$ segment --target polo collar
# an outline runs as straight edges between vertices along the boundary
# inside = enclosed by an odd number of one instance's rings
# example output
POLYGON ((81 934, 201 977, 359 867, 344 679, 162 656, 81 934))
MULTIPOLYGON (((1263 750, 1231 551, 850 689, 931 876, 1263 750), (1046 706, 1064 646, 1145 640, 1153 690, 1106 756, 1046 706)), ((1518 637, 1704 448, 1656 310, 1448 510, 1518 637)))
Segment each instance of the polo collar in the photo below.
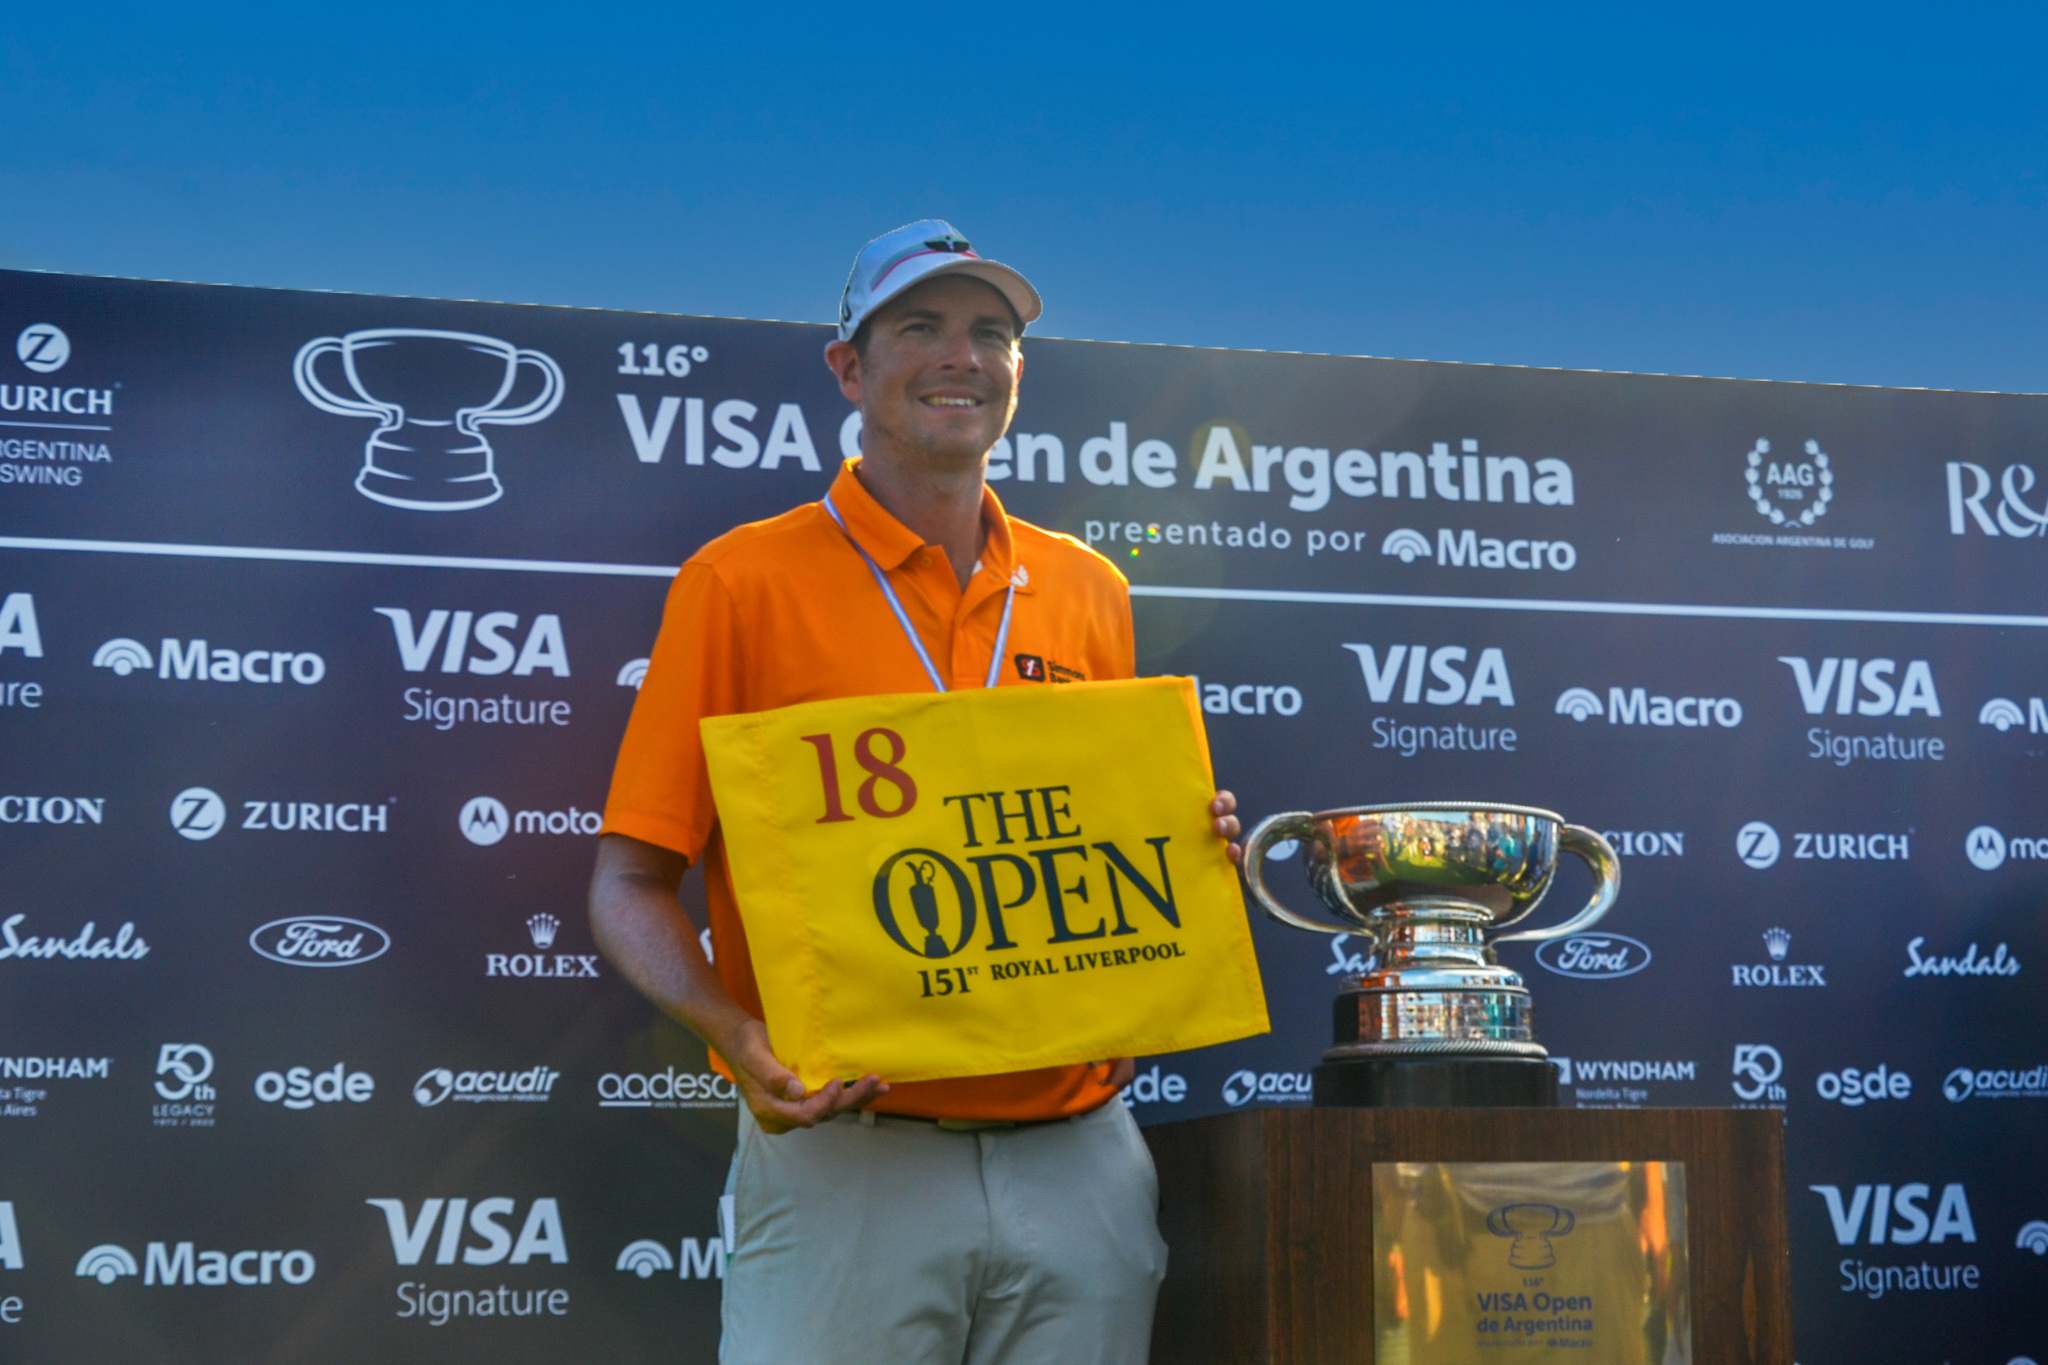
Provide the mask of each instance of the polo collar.
MULTIPOLYGON (((892 570, 903 568, 926 544, 869 494, 855 472, 858 459, 845 460, 829 494, 843 518, 848 535, 880 566, 892 570)), ((987 534, 980 561, 983 573, 993 574, 996 585, 1006 585, 1015 571, 1014 546, 1008 516, 993 490, 984 485, 982 519, 987 534)), ((1018 584, 1020 591, 1028 590, 1028 582, 1018 584)))

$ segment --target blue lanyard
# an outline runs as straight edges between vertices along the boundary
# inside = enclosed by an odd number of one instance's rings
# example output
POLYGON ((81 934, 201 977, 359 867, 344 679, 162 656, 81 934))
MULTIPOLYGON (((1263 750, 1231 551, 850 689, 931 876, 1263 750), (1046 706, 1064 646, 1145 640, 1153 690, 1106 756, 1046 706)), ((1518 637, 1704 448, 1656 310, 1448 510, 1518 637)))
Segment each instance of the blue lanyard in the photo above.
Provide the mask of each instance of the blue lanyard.
MULTIPOLYGON (((852 535, 828 492, 823 499, 823 505, 867 565, 936 691, 944 693, 949 690, 885 572, 852 535)), ((1014 603, 1016 581, 1013 574, 1008 590, 985 684, 990 689, 997 685, 1014 603)))

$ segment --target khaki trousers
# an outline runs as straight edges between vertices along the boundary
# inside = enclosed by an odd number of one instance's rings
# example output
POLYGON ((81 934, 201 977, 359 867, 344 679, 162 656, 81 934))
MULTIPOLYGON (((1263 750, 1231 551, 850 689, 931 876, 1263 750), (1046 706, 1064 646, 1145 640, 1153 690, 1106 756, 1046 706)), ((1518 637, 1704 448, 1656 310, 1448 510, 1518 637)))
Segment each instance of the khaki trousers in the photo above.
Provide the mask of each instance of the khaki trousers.
POLYGON ((724 1284, 721 1365, 1144 1365, 1154 1308, 1167 1254, 1157 1229, 1157 1179, 1149 1153, 1124 1103, 1114 1100, 1087 1115, 1051 1123, 961 1132, 914 1120, 846 1115, 812 1129, 766 1136, 741 1104, 738 1143, 726 1189, 734 1200, 735 1237, 724 1284))

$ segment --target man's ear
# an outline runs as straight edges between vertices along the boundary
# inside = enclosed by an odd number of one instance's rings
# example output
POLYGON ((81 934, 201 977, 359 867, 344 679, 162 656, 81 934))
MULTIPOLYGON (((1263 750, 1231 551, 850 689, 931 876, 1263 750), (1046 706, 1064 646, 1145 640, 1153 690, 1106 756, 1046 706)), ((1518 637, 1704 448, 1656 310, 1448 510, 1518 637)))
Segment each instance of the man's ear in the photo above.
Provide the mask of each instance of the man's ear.
POLYGON ((825 348, 825 361, 838 380, 843 395, 858 408, 860 403, 862 382, 860 353, 850 342, 835 339, 825 348))

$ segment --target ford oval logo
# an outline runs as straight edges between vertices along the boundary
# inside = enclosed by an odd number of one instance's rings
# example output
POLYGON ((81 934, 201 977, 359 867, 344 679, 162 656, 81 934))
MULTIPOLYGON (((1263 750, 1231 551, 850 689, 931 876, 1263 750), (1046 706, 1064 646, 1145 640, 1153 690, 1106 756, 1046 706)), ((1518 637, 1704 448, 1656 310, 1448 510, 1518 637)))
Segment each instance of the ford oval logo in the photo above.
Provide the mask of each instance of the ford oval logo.
POLYGON ((377 926, 359 920, 335 916, 297 916, 267 923, 250 933, 250 946, 264 958, 288 965, 312 967, 337 967, 358 965, 383 955, 390 946, 390 936, 377 926))
POLYGON ((1629 936, 1607 933, 1582 933, 1542 944, 1535 953, 1537 960, 1547 970, 1566 977, 1593 980, 1623 977, 1642 971, 1653 957, 1647 945, 1629 936))

